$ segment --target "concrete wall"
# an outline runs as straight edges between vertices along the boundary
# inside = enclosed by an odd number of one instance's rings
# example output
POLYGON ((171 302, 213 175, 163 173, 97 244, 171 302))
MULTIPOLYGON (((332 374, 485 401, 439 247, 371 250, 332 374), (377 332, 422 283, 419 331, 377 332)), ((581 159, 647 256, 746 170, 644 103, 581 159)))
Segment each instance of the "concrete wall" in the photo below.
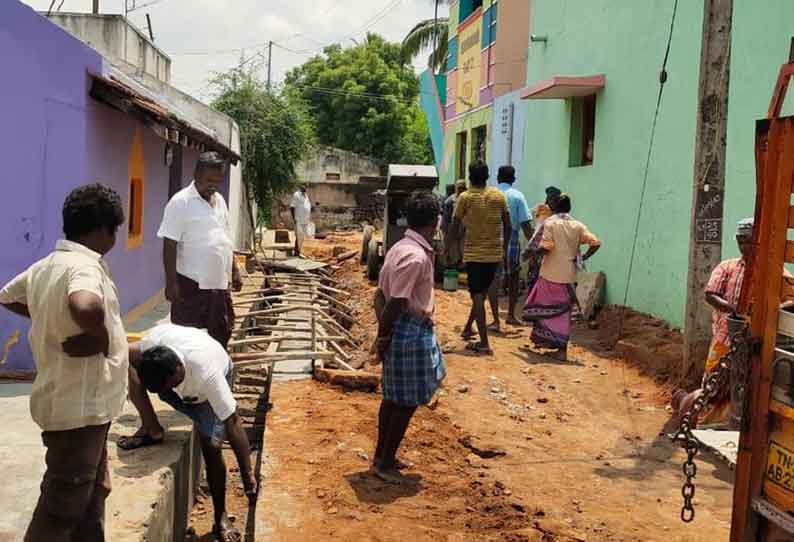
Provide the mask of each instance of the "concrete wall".
POLYGON ((526 116, 526 102, 520 99, 521 89, 498 97, 493 102, 492 136, 490 142, 492 148, 489 160, 489 166, 494 181, 499 167, 505 165, 512 165, 516 170, 516 178, 520 180, 526 175, 526 168, 523 160, 526 116))
POLYGON ((296 171, 297 179, 302 182, 314 183, 332 181, 327 178, 327 174, 338 175, 341 182, 357 182, 360 176, 378 176, 381 172, 381 165, 372 158, 351 152, 325 146, 318 146, 311 155, 297 166, 296 171))
MULTIPOLYGON (((604 242, 602 250, 593 260, 589 268, 607 273, 607 302, 623 303, 629 260, 658 86, 658 75, 670 26, 673 0, 649 3, 639 10, 634 3, 609 0, 534 0, 531 33, 548 35, 549 43, 530 45, 527 83, 531 85, 556 75, 582 75, 607 74, 606 88, 597 97, 594 163, 587 167, 568 167, 571 103, 566 100, 528 101, 525 128, 525 174, 520 185, 530 199, 541 197, 544 185, 555 184, 572 194, 573 214, 587 223, 604 242)), ((677 326, 683 323, 687 266, 702 16, 702 2, 680 2, 668 64, 669 77, 662 102, 639 229, 636 255, 627 301, 630 306, 663 318, 677 326)), ((754 195, 754 170, 753 147, 754 120, 764 116, 779 65, 786 60, 794 3, 776 0, 759 4, 740 3, 735 4, 732 53, 724 239, 724 256, 737 254, 732 238, 735 220, 752 214, 754 195)))
POLYGON ((492 134, 493 108, 489 105, 461 116, 451 121, 447 121, 445 126, 444 149, 443 157, 439 171, 440 184, 442 191, 447 184, 453 184, 458 178, 457 171, 457 162, 459 151, 457 147, 457 134, 467 132, 468 149, 466 155, 466 162, 467 166, 471 161, 474 136, 473 130, 478 127, 487 126, 486 153, 486 161, 491 164, 491 155, 493 151, 491 142, 492 134))
POLYGON ((500 0, 498 4, 497 21, 497 39, 495 47, 495 61, 494 70, 495 74, 494 91, 496 97, 504 95, 523 88, 526 78, 526 67, 527 51, 529 43, 529 21, 532 0, 500 0))
MULTIPOLYGON (((18 1, 0 3, 0 20, 9 22, 0 29, 0 71, 13 75, 0 89, 0 118, 15 129, 2 132, 0 144, 4 150, 5 166, 0 174, 0 185, 14 187, 13 196, 0 201, 0 281, 5 282, 51 251, 57 239, 62 237, 61 209, 65 196, 76 186, 99 181, 118 190, 128 210, 130 161, 134 138, 137 133, 142 147, 143 169, 145 173, 143 235, 141 246, 129 248, 126 242, 126 225, 120 230, 117 245, 107 257, 120 293, 122 309, 125 313, 162 290, 161 242, 155 236, 168 195, 168 169, 164 162, 164 142, 152 131, 125 115, 88 97, 89 73, 102 73, 105 68, 100 55, 18 1)), ((0 310, 0 346, 19 333, 21 341, 10 347, 7 368, 31 369, 33 365, 26 337, 27 321, 0 310)), ((188 179, 194 167, 198 152, 183 149, 183 169, 188 179)))
POLYGON ((165 82, 170 81, 171 59, 150 41, 147 36, 133 26, 121 15, 96 15, 88 13, 72 13, 54 12, 48 18, 96 50, 105 57, 114 61, 119 60, 135 66, 140 73, 145 73, 165 82))
POLYGON ((444 123, 443 118, 442 98, 439 94, 439 85, 446 86, 446 75, 435 76, 431 70, 425 70, 420 77, 420 105, 426 117, 434 155, 434 163, 438 169, 443 158, 444 123))

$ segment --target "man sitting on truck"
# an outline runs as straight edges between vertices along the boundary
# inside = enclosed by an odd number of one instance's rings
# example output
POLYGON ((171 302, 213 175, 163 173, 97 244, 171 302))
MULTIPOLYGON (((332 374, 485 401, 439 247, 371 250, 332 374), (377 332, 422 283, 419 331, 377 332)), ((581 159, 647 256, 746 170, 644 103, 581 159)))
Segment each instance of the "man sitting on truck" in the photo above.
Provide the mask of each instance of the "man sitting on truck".
MULTIPOLYGON (((731 350, 731 336, 729 331, 728 320, 732 315, 736 315, 747 263, 752 249, 753 218, 747 218, 740 221, 737 226, 736 238, 741 256, 721 262, 713 271, 705 290, 705 300, 713 308, 712 323, 712 338, 706 363, 704 382, 719 366, 721 361, 731 350)), ((724 424, 730 421, 730 391, 726 389, 710 403, 708 410, 700 414, 699 419, 692 422, 708 425, 724 424)), ((689 410, 703 391, 699 389, 688 394, 683 390, 678 390, 673 396, 671 403, 676 417, 681 416, 689 410)), ((784 268, 781 300, 784 307, 791 305, 794 300, 794 277, 784 268)))

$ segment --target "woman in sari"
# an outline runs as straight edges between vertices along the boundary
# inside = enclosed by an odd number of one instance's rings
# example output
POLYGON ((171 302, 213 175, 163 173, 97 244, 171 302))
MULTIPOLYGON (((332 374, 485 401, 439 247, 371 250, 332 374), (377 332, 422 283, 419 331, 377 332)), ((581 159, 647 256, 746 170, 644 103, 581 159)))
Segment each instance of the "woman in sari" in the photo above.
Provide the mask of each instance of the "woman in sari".
POLYGON ((534 207, 531 212, 534 223, 535 231, 529 242, 524 258, 528 260, 527 290, 531 292, 535 285, 539 277, 542 260, 542 256, 539 252, 540 244, 542 237, 543 225, 546 219, 553 215, 551 208, 555 200, 559 198, 562 192, 557 188, 553 186, 546 187, 546 198, 545 202, 539 204, 534 207))
POLYGON ((538 279, 528 296, 523 314, 523 319, 534 323, 531 339, 535 346, 550 351, 552 356, 563 361, 567 360, 567 348, 570 335, 572 310, 575 303, 575 284, 578 265, 591 257, 599 250, 601 243, 582 222, 576 220, 569 214, 571 210, 571 200, 567 194, 562 194, 551 203, 554 214, 545 221, 536 253, 543 258, 538 279), (579 251, 582 244, 590 247, 582 257, 579 251))

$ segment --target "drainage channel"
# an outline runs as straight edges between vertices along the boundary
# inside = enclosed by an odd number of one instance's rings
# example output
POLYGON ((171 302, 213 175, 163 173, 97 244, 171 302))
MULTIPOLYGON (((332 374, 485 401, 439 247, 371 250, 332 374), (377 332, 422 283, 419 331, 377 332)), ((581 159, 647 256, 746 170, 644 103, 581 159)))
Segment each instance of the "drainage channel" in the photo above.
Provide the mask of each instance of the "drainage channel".
MULTIPOLYGON (((236 395, 250 399, 256 396, 256 409, 244 411, 242 417, 255 453, 254 466, 256 479, 263 485, 261 478, 267 414, 274 407, 270 400, 273 381, 282 382, 299 378, 310 378, 317 368, 330 367, 343 370, 356 371, 349 363, 351 359, 348 349, 361 346, 348 331, 353 322, 352 309, 340 299, 349 299, 350 294, 342 289, 330 273, 321 268, 322 264, 301 258, 279 261, 255 258, 259 272, 246 277, 247 288, 236 296, 235 309, 240 315, 236 320, 236 327, 229 348, 234 365, 236 395)), ((256 538, 256 503, 248 508, 245 535, 246 542, 254 542, 256 538)))

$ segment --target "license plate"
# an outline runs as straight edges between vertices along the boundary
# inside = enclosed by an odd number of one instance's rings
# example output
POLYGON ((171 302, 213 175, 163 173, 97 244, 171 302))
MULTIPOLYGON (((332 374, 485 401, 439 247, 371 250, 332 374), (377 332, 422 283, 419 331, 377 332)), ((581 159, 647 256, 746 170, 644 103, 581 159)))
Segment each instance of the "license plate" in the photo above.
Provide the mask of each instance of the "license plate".
POLYGON ((783 447, 774 442, 770 442, 766 475, 767 480, 789 491, 794 492, 794 452, 783 447))

